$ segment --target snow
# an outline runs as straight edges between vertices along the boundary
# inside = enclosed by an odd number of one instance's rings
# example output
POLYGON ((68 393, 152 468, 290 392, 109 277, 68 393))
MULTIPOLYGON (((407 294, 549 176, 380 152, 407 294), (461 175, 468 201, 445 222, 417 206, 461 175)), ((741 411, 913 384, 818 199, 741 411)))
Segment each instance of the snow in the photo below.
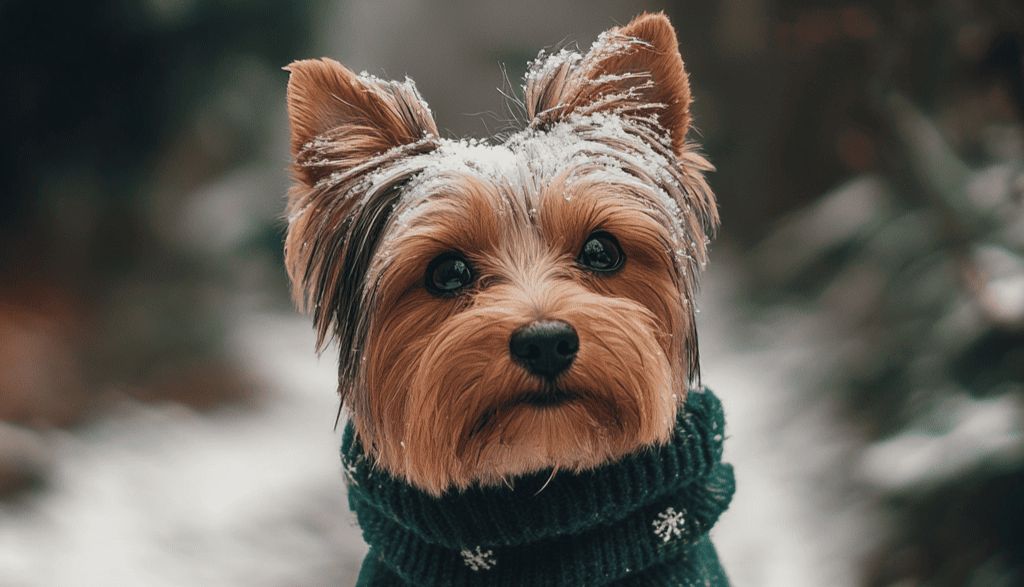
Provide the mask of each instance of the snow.
POLYGON ((337 456, 338 436, 332 429, 335 409, 333 360, 314 360, 312 334, 304 320, 256 314, 244 317, 235 329, 234 344, 246 367, 266 381, 257 405, 203 416, 176 405, 144 405, 125 400, 119 412, 76 432, 50 432, 47 439, 60 456, 50 487, 42 494, 0 508, 0 585, 219 584, 275 585, 284 583, 351 582, 364 550, 345 502, 337 456))
POLYGON ((828 585, 838 587, 859 585, 859 569, 878 533, 880 521, 872 506, 871 493, 856 478, 856 457, 861 449, 857 438, 838 419, 832 395, 815 389, 813 382, 822 378, 837 350, 825 335, 828 325, 807 314, 784 310, 753 316, 743 315, 734 302, 739 287, 730 277, 727 257, 715 253, 699 300, 704 311, 699 316, 703 381, 721 398, 726 415, 725 461, 734 465, 737 487, 733 502, 711 533, 724 566, 734 584, 772 587, 828 585))
POLYGON ((582 55, 577 51, 564 48, 557 52, 550 54, 545 50, 541 50, 535 60, 528 63, 525 79, 527 82, 544 78, 549 75, 557 69, 563 67, 573 67, 582 60, 582 55))
POLYGON ((1005 463, 1014 465, 1024 459, 1024 440, 1018 423, 1024 420, 1024 403, 1013 394, 1007 393, 996 397, 979 399, 956 393, 947 399, 941 410, 951 422, 947 430, 910 430, 871 446, 860 460, 859 473, 868 482, 886 491, 921 491, 966 474, 979 465, 1005 463))

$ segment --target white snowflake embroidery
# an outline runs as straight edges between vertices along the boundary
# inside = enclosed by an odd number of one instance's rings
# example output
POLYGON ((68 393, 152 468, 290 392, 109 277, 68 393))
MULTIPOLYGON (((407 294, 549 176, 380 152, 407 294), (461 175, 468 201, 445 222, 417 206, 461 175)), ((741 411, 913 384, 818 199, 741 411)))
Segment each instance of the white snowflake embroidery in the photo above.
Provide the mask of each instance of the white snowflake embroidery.
POLYGON ((474 571, 489 570, 495 566, 497 561, 494 556, 493 550, 483 551, 479 545, 473 550, 464 549, 460 551, 464 564, 474 571))
POLYGON ((355 475, 357 468, 354 462, 343 461, 344 468, 343 472, 349 484, 353 486, 358 486, 358 482, 355 475))
POLYGON ((655 535, 659 537, 664 544, 675 538, 682 536, 685 520, 684 513, 676 511, 673 507, 668 507, 666 510, 658 514, 656 519, 652 523, 655 535))

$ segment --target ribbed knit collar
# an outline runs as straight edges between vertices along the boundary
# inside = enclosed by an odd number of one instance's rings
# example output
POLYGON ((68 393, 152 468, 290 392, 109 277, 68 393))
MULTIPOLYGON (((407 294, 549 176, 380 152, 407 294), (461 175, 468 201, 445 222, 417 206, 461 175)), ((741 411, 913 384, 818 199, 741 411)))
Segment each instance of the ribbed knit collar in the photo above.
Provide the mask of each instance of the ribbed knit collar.
POLYGON ((511 487, 477 487, 435 498, 369 465, 350 423, 343 436, 342 459, 346 474, 350 507, 355 511, 370 550, 360 577, 360 585, 603 585, 620 581, 648 585, 725 585, 725 578, 707 534, 731 500, 735 485, 731 466, 721 463, 724 418, 720 402, 708 389, 692 390, 677 418, 673 439, 667 445, 641 450, 609 465, 577 474, 560 473, 548 482, 549 471, 514 479, 511 487))

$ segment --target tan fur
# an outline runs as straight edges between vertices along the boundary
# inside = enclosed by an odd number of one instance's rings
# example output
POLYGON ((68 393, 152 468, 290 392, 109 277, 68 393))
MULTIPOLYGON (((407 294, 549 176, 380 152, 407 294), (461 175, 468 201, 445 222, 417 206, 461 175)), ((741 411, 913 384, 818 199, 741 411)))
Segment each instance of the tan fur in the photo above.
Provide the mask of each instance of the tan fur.
POLYGON ((439 140, 434 123, 411 83, 398 84, 357 76, 331 60, 293 63, 288 95, 296 184, 290 194, 286 262, 299 304, 312 311, 321 342, 333 335, 340 343, 339 388, 361 440, 381 467, 434 494, 476 483, 495 484, 517 475, 549 468, 574 471, 590 468, 668 438, 688 381, 698 374, 693 302, 698 273, 706 258, 707 232, 718 223, 714 199, 702 175, 711 167, 684 138, 689 124, 689 87, 671 25, 663 15, 643 15, 621 29, 613 29, 585 56, 561 55, 536 62, 527 78, 528 129, 493 146, 439 140), (538 407, 521 402, 524 395, 551 387, 512 361, 508 338, 515 329, 538 319, 568 321, 579 334, 579 352, 571 368, 554 383, 576 397, 561 406, 538 407), (433 295, 424 286, 426 267, 434 257, 454 250, 466 256, 477 277, 471 287, 453 298, 433 295), (596 274, 578 265, 576 258, 587 237, 597 229, 612 233, 622 246, 627 261, 616 274, 596 274))

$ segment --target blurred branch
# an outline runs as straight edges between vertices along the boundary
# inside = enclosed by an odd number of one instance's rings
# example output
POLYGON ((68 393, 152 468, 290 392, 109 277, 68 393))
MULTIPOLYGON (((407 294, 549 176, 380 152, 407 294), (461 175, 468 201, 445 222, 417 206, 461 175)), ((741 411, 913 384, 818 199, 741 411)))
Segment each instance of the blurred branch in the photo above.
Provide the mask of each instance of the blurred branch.
POLYGON ((935 196, 939 204, 957 217, 975 225, 981 225, 984 221, 964 195, 970 170, 952 150, 932 123, 907 99, 901 94, 893 93, 885 101, 884 107, 896 135, 908 156, 914 179, 921 183, 928 195, 935 196))
MULTIPOLYGON (((988 277, 974 254, 974 250, 981 241, 989 241, 1020 256, 1021 251, 1015 251, 1013 245, 1000 237, 997 228, 1003 211, 1000 206, 981 207, 969 199, 968 188, 975 173, 953 150, 930 119, 924 116, 909 100, 899 93, 891 93, 884 102, 884 110, 910 164, 909 178, 931 201, 942 218, 941 228, 946 232, 943 239, 956 265, 958 279, 978 309, 993 326, 1010 331, 1024 331, 1024 312, 1006 305, 992 292, 988 277)), ((1010 193, 1012 186, 1007 182, 999 199, 1012 205, 1016 198, 1010 193)))

